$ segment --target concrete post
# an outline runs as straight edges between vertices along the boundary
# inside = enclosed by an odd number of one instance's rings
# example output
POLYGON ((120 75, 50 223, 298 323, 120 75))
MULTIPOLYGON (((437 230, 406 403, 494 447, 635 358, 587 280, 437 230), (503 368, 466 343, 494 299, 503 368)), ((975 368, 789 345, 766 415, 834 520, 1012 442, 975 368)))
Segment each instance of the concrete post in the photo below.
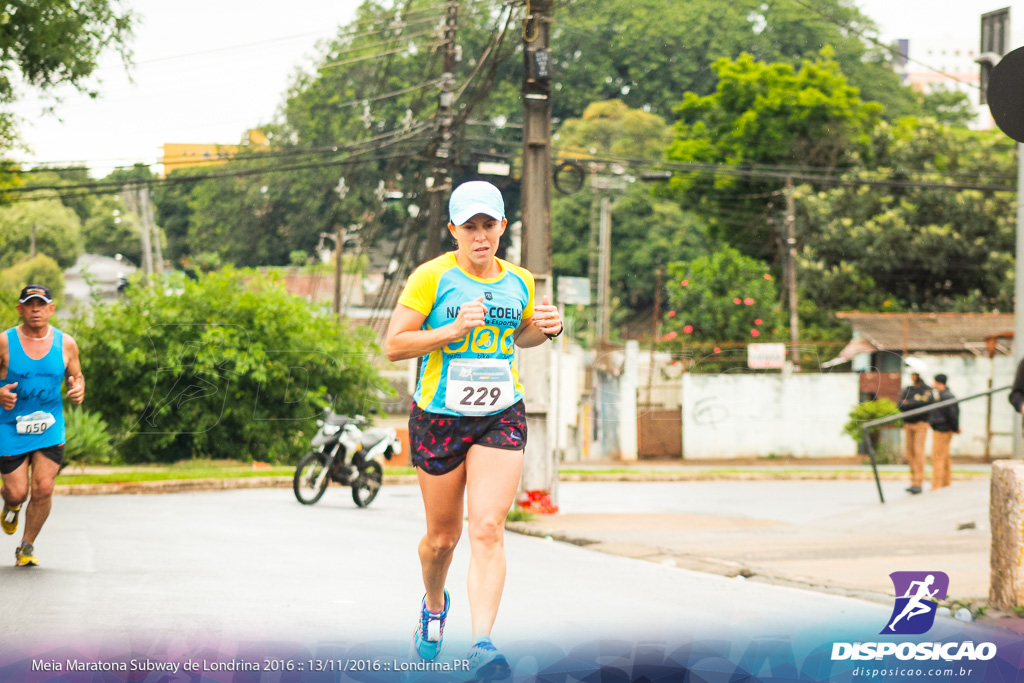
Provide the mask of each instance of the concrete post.
POLYGON ((990 580, 989 603, 996 609, 1007 610, 1024 604, 1024 463, 1016 460, 997 460, 992 467, 990 506, 991 544, 990 559, 991 576, 990 580))

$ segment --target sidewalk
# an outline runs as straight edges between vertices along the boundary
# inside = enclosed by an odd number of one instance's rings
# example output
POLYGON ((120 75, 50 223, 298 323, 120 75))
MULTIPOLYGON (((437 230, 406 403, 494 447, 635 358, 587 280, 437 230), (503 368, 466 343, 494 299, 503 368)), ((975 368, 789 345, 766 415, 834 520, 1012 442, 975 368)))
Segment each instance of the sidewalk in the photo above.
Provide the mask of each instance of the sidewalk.
MULTIPOLYGON (((893 590, 888 574, 901 570, 939 570, 950 575, 950 599, 966 603, 974 613, 987 602, 990 575, 989 466, 971 466, 947 488, 914 496, 905 493, 906 468, 888 469, 882 483, 887 503, 879 503, 873 482, 863 482, 863 503, 836 514, 829 513, 829 482, 799 481, 782 490, 776 478, 782 471, 766 468, 765 478, 731 483, 745 504, 737 506, 735 498, 718 504, 713 497, 701 497, 698 512, 573 512, 573 506, 562 505, 562 512, 508 525, 512 531, 577 544, 593 550, 689 569, 833 593, 891 605, 893 590), (790 507, 774 515, 769 506, 790 507), (808 505, 805 516, 799 513, 799 505, 808 505), (794 490, 800 490, 799 501, 794 500, 794 490), (750 510, 769 510, 764 515, 750 510)), ((1024 633, 1024 620, 989 612, 983 622, 1024 633)), ((681 496, 704 482, 690 478, 695 484, 679 483, 681 496)), ((835 469, 821 468, 822 479, 835 469)))

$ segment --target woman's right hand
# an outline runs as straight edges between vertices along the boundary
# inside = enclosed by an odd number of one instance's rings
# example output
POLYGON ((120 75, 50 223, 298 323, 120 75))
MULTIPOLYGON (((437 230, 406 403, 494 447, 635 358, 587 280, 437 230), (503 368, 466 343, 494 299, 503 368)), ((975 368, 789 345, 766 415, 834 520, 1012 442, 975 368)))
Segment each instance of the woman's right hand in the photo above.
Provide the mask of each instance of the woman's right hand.
POLYGON ((461 338, 471 332, 474 328, 483 326, 486 312, 486 307, 483 302, 485 296, 481 296, 476 299, 461 306, 456 318, 451 324, 453 325, 458 334, 457 338, 461 338))

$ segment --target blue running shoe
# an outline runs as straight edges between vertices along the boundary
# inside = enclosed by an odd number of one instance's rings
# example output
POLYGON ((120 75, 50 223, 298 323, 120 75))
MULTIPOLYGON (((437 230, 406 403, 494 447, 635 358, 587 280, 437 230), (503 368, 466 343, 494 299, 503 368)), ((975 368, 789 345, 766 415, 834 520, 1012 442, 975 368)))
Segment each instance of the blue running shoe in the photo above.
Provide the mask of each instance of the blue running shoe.
POLYGON ((511 676, 511 668, 506 657, 499 652, 490 639, 485 637, 478 640, 471 648, 467 657, 469 669, 475 679, 482 680, 501 680, 511 676))
POLYGON ((433 660, 438 656, 441 650, 444 626, 450 604, 449 592, 445 588, 444 595, 444 609, 439 613, 433 613, 428 610, 425 603, 426 595, 421 605, 421 613, 419 621, 414 633, 414 642, 415 648, 420 657, 425 660, 433 660))

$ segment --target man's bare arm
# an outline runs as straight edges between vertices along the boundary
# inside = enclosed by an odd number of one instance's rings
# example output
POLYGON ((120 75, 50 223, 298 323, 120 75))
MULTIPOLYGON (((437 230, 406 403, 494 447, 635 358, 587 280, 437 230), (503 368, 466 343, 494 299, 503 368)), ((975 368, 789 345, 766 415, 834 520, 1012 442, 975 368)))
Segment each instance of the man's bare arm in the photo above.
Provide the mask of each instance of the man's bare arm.
POLYGON ((64 350, 66 361, 66 376, 68 388, 67 396, 75 405, 79 405, 83 402, 85 393, 85 384, 81 369, 78 346, 74 339, 69 335, 64 335, 64 350))

